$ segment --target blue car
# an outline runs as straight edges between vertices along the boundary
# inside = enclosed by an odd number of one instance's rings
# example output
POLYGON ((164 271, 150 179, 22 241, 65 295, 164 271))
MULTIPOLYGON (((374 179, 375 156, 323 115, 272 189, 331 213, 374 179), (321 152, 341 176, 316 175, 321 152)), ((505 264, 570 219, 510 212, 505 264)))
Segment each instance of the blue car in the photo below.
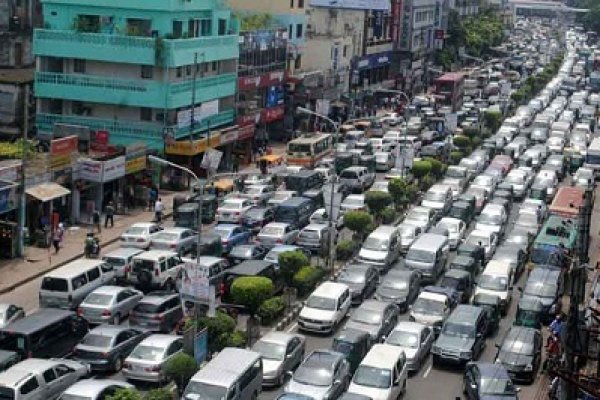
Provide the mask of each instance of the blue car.
POLYGON ((479 362, 471 362, 466 365, 464 377, 464 392, 468 400, 485 400, 489 399, 518 400, 518 389, 514 385, 504 366, 500 364, 479 362))
POLYGON ((213 228, 213 232, 221 237, 222 245, 224 253, 229 253, 234 246, 247 243, 250 237, 250 231, 246 228, 241 225, 231 224, 218 224, 213 228))

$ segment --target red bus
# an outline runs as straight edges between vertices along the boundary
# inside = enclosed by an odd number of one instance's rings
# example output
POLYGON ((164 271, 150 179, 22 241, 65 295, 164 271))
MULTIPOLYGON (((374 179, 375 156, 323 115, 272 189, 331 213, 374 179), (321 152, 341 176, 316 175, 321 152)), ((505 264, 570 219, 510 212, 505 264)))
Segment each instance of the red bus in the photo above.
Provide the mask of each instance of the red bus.
POLYGON ((452 108, 452 112, 456 112, 462 108, 464 91, 465 74, 458 72, 450 72, 438 77, 434 82, 434 93, 438 103, 452 108))
POLYGON ((580 187, 569 187, 568 186, 559 188, 549 208, 550 213, 565 218, 577 219, 584 211, 585 199, 585 190, 580 187))

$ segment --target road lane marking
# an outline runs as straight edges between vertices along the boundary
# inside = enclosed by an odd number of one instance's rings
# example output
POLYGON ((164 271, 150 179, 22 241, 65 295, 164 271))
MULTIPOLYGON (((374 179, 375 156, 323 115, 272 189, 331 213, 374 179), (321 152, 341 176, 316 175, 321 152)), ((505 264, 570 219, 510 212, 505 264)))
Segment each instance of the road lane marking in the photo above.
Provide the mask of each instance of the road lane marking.
POLYGON ((298 324, 299 323, 295 322, 285 331, 288 333, 290 333, 297 328, 298 324))
POLYGON ((432 362, 428 362, 427 368, 426 369, 423 375, 423 378, 427 378, 430 372, 431 372, 433 362, 432 364, 432 362))

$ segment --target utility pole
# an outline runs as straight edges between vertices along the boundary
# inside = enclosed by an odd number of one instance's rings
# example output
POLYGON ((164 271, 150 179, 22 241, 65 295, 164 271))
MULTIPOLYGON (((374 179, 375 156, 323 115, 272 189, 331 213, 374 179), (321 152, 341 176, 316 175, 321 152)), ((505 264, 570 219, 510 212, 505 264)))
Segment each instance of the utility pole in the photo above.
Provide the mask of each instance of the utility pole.
POLYGON ((18 233, 19 237, 17 253, 21 257, 25 257, 25 233, 26 211, 26 197, 25 188, 26 184, 25 167, 26 161, 25 146, 28 138, 29 122, 29 92, 30 88, 27 83, 24 87, 24 94, 23 127, 21 163, 20 186, 19 211, 18 216, 18 233))
POLYGON ((196 51, 194 54, 194 62, 192 82, 191 106, 190 123, 190 140, 192 140, 194 132, 195 116, 196 91, 196 79, 198 67, 198 54, 196 51))

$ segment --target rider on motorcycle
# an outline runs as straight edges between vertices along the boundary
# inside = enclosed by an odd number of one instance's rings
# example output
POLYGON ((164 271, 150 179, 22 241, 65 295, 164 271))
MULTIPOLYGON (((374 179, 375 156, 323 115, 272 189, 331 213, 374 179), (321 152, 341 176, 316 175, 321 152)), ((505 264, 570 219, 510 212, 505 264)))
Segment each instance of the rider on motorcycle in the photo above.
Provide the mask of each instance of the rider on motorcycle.
POLYGON ((85 255, 86 257, 97 256, 99 253, 100 248, 99 243, 99 239, 95 236, 93 232, 88 232, 85 241, 85 255))

